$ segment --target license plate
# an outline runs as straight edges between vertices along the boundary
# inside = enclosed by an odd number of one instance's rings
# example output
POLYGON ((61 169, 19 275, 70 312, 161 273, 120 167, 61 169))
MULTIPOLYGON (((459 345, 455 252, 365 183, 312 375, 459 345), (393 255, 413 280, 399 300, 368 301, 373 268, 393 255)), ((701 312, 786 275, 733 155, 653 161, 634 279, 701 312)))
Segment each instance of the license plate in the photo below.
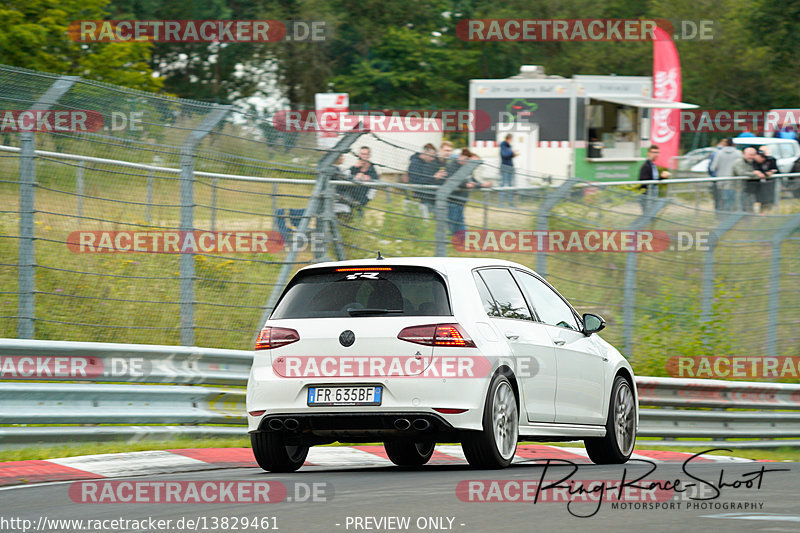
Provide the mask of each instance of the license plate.
POLYGON ((308 390, 307 405, 312 406, 372 406, 381 405, 382 393, 382 386, 345 386, 339 387, 319 386, 311 386, 308 390))

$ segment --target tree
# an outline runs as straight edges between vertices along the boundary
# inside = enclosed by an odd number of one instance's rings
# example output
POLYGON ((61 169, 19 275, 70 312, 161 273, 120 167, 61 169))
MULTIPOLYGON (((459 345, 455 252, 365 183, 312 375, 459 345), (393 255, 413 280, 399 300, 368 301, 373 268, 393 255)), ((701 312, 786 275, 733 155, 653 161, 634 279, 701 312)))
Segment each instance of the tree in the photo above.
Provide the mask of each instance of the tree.
POLYGON ((70 41, 67 31, 70 22, 78 20, 97 20, 107 17, 104 9, 109 0, 6 0, 0 7, 0 63, 53 73, 78 75, 90 79, 153 91, 162 88, 161 80, 154 78, 148 62, 152 45, 146 42, 132 43, 82 43, 70 41))
POLYGON ((468 80, 475 71, 477 53, 472 50, 463 50, 454 54, 449 44, 455 40, 454 36, 435 35, 403 26, 387 29, 383 38, 373 47, 371 56, 354 65, 352 72, 335 76, 332 81, 336 90, 350 93, 352 101, 368 104, 373 107, 384 107, 401 108, 408 107, 463 108, 466 101, 468 80))
MULTIPOLYGON (((236 65, 250 54, 248 44, 234 43, 162 43, 153 43, 150 67, 163 81, 164 91, 189 99, 227 103, 230 92, 240 89, 243 84, 248 83, 234 75, 236 65)), ((109 7, 109 18, 116 20, 224 20, 236 18, 233 10, 229 8, 225 0, 211 0, 203 2, 189 2, 174 0, 143 0, 132 3, 128 0, 111 0, 109 7)))

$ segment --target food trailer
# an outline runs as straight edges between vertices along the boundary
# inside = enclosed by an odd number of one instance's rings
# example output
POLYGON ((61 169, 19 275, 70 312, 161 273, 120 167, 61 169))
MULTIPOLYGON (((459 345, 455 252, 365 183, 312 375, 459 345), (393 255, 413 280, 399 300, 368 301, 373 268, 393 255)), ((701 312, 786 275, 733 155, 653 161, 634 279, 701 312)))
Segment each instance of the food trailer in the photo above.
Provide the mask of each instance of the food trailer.
MULTIPOLYGON (((551 179, 555 182, 575 176, 588 180, 599 181, 636 179, 650 141, 650 108, 693 108, 697 106, 652 98, 652 78, 636 76, 597 76, 575 75, 570 79, 557 76, 545 76, 541 66, 523 66, 519 75, 506 79, 484 80, 470 80, 470 109, 487 112, 491 118, 491 128, 469 132, 469 143, 473 150, 488 162, 499 165, 499 145, 508 133, 512 134, 512 146, 520 155, 513 160, 519 176, 527 176, 530 184, 551 179)), ((518 179, 517 185, 527 184, 518 179)))

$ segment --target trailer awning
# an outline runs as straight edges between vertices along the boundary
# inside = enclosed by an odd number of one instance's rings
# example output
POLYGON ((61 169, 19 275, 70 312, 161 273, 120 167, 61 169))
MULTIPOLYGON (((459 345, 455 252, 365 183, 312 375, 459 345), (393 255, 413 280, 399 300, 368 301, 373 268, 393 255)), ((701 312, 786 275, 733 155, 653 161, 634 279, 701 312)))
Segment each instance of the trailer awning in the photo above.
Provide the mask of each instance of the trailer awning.
POLYGON ((590 98, 633 107, 642 108, 677 109, 694 109, 699 107, 698 105, 680 102, 676 102, 660 99, 645 97, 620 96, 614 95, 605 96, 599 95, 590 95, 590 98))

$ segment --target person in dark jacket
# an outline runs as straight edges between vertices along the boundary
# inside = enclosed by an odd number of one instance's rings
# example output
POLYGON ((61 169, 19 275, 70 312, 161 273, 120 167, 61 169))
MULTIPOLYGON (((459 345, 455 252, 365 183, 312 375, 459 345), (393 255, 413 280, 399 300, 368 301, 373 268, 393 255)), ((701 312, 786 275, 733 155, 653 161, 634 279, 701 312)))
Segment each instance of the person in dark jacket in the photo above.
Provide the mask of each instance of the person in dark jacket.
MULTIPOLYGON (((510 142, 513 138, 513 135, 509 133, 506 136, 504 141, 500 143, 500 151, 501 163, 500 167, 501 183, 501 187, 513 187, 514 183, 515 171, 513 162, 513 158, 519 156, 518 152, 512 149, 510 142)), ((507 191, 500 194, 500 205, 507 203, 510 207, 514 207, 514 202, 513 193, 507 191)))
MULTIPOLYGON (((436 185, 441 183, 441 179, 435 177, 439 167, 435 145, 428 143, 423 147, 423 151, 412 155, 409 162, 408 173, 408 183, 415 185, 436 185)), ((416 190, 412 195, 422 203, 425 218, 433 211, 435 198, 435 192, 432 190, 416 190)))
MULTIPOLYGON (((374 164, 369 161, 371 155, 371 151, 369 147, 363 146, 359 149, 358 159, 343 178, 355 182, 369 182, 378 181, 378 176, 374 164)), ((344 185, 337 188, 337 193, 343 198, 345 202, 354 206, 361 207, 365 206, 374 195, 374 190, 365 185, 344 185)))
MULTIPOLYGON (((788 177, 786 182, 787 184, 787 188, 791 190, 794 197, 796 198, 800 198, 800 177, 788 177)), ((800 174, 800 156, 794 162, 792 167, 789 172, 795 174, 800 174)))
MULTIPOLYGON (((659 172, 658 168, 655 162, 660 153, 660 148, 656 145, 652 145, 648 148, 647 155, 647 159, 640 169, 639 176, 639 181, 662 180, 670 177, 670 173, 665 170, 659 172)), ((644 212, 647 200, 647 194, 642 194, 641 199, 643 212, 644 212)), ((639 187, 642 191, 647 192, 651 184, 644 184, 639 187)), ((653 185, 655 191, 658 191, 657 185, 653 185)))
POLYGON ((755 171, 755 175, 759 180, 756 197, 761 206, 761 210, 768 209, 774 205, 775 201, 775 180, 772 176, 778 172, 777 162, 775 158, 767 154, 762 147, 756 153, 753 164, 755 171))

